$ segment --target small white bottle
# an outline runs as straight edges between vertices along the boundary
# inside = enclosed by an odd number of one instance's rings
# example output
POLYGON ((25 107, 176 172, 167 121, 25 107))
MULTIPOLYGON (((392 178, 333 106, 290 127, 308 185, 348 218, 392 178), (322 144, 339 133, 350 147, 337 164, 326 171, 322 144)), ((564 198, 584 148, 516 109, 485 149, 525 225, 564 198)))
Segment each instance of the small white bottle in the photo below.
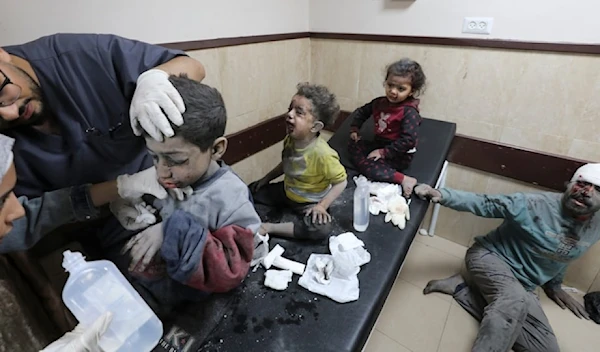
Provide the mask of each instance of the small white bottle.
POLYGON ((104 352, 149 352, 157 345, 163 333, 162 323, 147 304, 112 262, 105 260, 87 262, 81 253, 68 251, 63 252, 64 257, 62 265, 69 273, 69 277, 63 290, 62 297, 65 304, 82 325, 89 326, 106 311, 113 312, 113 318, 106 331, 100 340, 100 346, 104 352))
POLYGON ((356 231, 360 232, 364 232, 368 228, 370 215, 369 210, 369 201, 370 195, 368 183, 366 177, 362 176, 357 177, 353 177, 356 184, 356 188, 354 193, 353 214, 353 226, 356 231))

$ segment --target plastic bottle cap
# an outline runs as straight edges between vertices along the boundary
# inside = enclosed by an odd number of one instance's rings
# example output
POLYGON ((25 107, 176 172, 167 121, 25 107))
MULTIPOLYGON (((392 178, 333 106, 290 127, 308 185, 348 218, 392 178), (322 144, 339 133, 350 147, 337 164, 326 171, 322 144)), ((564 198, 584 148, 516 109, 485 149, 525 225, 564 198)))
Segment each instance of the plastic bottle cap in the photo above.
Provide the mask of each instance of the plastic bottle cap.
POLYGON ((77 264, 85 261, 85 257, 79 252, 72 252, 69 250, 67 250, 63 252, 63 260, 62 265, 65 270, 68 271, 73 268, 77 264))

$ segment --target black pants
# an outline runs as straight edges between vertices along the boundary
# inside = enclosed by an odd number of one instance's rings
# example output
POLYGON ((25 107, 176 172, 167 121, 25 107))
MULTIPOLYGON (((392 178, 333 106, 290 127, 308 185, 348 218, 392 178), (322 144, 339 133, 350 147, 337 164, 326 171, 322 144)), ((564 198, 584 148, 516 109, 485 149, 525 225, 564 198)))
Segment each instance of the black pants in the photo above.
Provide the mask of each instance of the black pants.
MULTIPOLYGON (((319 240, 328 237, 332 230, 332 222, 321 224, 313 223, 311 216, 305 216, 304 213, 307 209, 315 205, 317 203, 298 203, 289 199, 286 194, 283 182, 269 184, 261 188, 259 191, 252 194, 255 204, 261 204, 271 207, 292 209, 297 216, 294 222, 294 238, 303 239, 319 240)), ((252 190, 252 185, 249 186, 252 190)))

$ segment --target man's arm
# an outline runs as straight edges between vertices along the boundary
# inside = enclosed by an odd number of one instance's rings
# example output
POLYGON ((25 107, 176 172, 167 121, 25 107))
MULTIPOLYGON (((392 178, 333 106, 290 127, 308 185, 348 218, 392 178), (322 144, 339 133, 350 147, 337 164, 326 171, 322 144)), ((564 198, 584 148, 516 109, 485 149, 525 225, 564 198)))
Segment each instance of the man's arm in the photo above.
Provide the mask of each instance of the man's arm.
POLYGON ((164 71, 170 75, 176 75, 185 74, 189 78, 198 81, 202 81, 206 75, 204 66, 198 61, 192 58, 185 56, 179 56, 175 58, 170 60, 163 64, 157 66, 154 68, 164 71))
MULTIPOLYGON (((95 219, 100 216, 100 212, 95 206, 90 194, 90 185, 82 185, 44 193, 41 197, 33 199, 22 197, 18 198, 25 210, 25 216, 13 222, 13 229, 0 242, 0 253, 4 253, 29 249, 46 234, 63 225, 70 223, 95 219)), ((104 200, 99 200, 99 204, 104 200)))
POLYGON ((444 206, 459 211, 470 212, 478 216, 489 218, 513 218, 519 215, 522 211, 526 211, 526 200, 524 194, 520 193, 509 195, 492 195, 478 194, 450 189, 450 188, 435 189, 425 184, 420 184, 415 189, 415 194, 423 199, 428 199, 434 202, 438 202, 444 206))

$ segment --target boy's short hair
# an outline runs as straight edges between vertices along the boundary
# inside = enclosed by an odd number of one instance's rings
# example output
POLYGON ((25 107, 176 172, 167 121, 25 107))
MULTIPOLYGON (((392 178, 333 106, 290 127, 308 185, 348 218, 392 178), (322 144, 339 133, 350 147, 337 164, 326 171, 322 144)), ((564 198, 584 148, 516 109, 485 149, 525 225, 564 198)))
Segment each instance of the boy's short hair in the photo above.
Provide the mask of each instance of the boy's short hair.
POLYGON ((226 127, 227 117, 225 105, 222 97, 218 90, 214 88, 189 78, 184 73, 178 76, 172 75, 168 78, 181 96, 185 105, 186 111, 182 114, 184 122, 181 126, 171 125, 174 131, 175 136, 179 136, 185 140, 199 147, 201 151, 205 151, 211 148, 215 140, 220 137, 224 136, 226 127))
POLYGON ((304 97, 310 101, 312 105, 312 113, 316 120, 321 121, 326 126, 332 126, 340 112, 340 107, 334 94, 329 91, 326 87, 322 85, 310 84, 306 82, 297 84, 297 91, 296 95, 304 97))

